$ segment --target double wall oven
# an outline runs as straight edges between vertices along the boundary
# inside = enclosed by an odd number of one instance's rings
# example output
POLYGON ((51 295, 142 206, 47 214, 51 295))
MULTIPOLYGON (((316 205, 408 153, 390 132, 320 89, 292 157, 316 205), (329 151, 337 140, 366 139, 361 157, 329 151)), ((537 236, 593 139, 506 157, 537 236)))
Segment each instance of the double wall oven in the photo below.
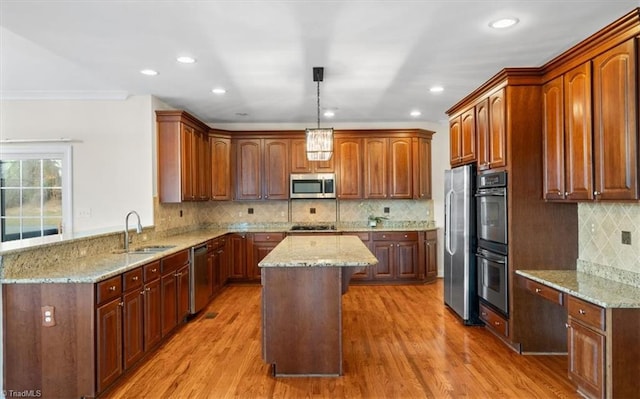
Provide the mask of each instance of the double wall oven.
POLYGON ((497 172, 477 176, 476 194, 477 238, 477 275, 478 293, 480 300, 502 313, 508 317, 508 255, 507 184, 507 172, 497 172))

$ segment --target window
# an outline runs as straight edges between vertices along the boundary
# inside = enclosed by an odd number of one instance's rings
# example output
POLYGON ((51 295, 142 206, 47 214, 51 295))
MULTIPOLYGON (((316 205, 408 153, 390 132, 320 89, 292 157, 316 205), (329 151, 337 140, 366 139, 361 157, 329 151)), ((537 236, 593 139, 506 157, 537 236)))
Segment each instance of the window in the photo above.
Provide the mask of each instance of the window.
POLYGON ((71 145, 47 145, 19 146, 11 144, 3 144, 0 148, 0 241, 5 242, 62 233, 63 229, 71 229, 71 145))

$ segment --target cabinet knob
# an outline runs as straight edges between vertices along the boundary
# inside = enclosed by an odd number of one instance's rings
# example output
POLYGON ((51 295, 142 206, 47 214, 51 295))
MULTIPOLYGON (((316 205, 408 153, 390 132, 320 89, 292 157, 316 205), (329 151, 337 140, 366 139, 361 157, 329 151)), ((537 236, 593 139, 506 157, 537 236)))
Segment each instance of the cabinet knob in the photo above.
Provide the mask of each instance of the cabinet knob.
POLYGON ((270 240, 270 236, 266 236, 266 239, 269 240, 270 240))
POLYGON ((157 272, 157 268, 155 268, 151 269, 152 274, 153 273, 156 273, 157 272))
POLYGON ((123 303, 122 301, 118 303, 118 306, 123 307, 124 307, 124 301, 123 303))
POLYGON ((495 321, 494 324, 496 326, 500 326, 501 324, 501 322, 497 321, 495 321))
POLYGON ((110 286, 108 289, 108 291, 112 292, 116 291, 116 286, 114 285, 115 286, 110 286))
POLYGON ((586 315, 586 311, 582 309, 579 309, 579 314, 584 315, 586 315))
POLYGON ((601 193, 602 192, 596 191, 593 192, 594 196, 599 196, 601 193))
POLYGON ((150 287, 146 287, 145 291, 150 291, 151 290, 150 287))
POLYGON ((570 328, 572 327, 567 323, 565 323, 565 328, 569 329, 570 328))
POLYGON ((487 315, 487 313, 483 311, 482 313, 481 311, 481 315, 486 317, 487 315))
POLYGON ((536 287, 535 292, 538 293, 542 292, 542 289, 538 288, 537 289, 536 287))
POLYGON ((569 196, 569 192, 565 192, 564 195, 564 197, 568 197, 569 196))
POLYGON ((388 246, 393 247, 393 244, 392 243, 388 246))
POLYGON ((140 293, 140 295, 144 295, 146 291, 144 288, 140 293))
POLYGON ((139 279, 139 277, 137 276, 135 276, 133 277, 132 278, 133 281, 138 281, 139 279))

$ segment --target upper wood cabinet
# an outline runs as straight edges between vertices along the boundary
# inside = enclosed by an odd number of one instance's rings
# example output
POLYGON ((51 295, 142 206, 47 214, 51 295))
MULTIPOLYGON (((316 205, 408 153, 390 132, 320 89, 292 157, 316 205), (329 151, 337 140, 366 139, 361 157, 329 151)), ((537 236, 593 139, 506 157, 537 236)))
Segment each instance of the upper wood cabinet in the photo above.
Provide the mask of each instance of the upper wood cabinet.
POLYGON ((475 105, 475 124, 478 142, 477 161, 478 170, 484 170, 506 166, 506 131, 505 108, 505 89, 503 88, 489 96, 475 105))
POLYGON ((337 199, 359 199, 363 198, 363 138, 336 138, 334 141, 334 155, 336 158, 336 177, 337 199))
POLYGON ((291 173, 333 173, 335 169, 334 166, 335 154, 327 161, 308 161, 306 154, 306 140, 304 139, 291 139, 291 149, 290 156, 291 160, 290 169, 291 173))
POLYGON ((364 171, 365 178, 364 183, 365 198, 374 199, 382 199, 386 198, 397 199, 409 199, 413 197, 413 146, 411 137, 401 137, 397 138, 368 138, 364 139, 365 158, 364 171))
POLYGON ((476 153, 476 138, 475 115, 474 109, 472 108, 450 119, 450 160, 451 166, 456 166, 475 162, 477 158, 476 153))
POLYGON ((211 161, 210 167, 211 173, 211 200, 228 200, 232 199, 231 180, 231 139, 222 137, 212 136, 209 138, 211 161))
POLYGON ((236 150, 236 200, 289 199, 289 139, 236 139, 235 142, 236 150))
POLYGON ((542 91, 543 105, 543 171, 544 175, 543 186, 543 197, 548 200, 587 200, 593 198, 592 172, 592 165, 591 82, 591 68, 590 63, 585 63, 545 84, 542 91))
POLYGON ((204 201, 209 199, 210 194, 209 147, 207 132, 208 127, 184 111, 156 111, 156 115, 158 127, 158 190, 160 202, 204 201))
POLYGON ((413 193, 413 199, 431 199, 432 195, 431 170, 431 138, 418 137, 413 139, 413 193))
POLYGON ((636 46, 636 39, 632 38, 594 58, 593 63, 593 88, 594 114, 593 141, 595 168, 594 179, 595 188, 594 193, 595 198, 604 200, 613 199, 619 200, 638 199, 638 144, 637 115, 638 111, 636 65, 637 61, 636 46))

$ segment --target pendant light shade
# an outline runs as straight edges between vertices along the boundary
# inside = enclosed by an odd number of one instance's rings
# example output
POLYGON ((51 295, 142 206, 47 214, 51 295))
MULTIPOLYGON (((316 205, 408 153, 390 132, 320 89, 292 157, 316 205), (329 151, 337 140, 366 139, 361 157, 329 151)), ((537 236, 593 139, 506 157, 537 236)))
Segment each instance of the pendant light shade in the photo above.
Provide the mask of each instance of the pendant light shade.
POLYGON ((333 151, 333 128, 320 128, 320 86, 319 82, 323 80, 323 67, 313 67, 313 79, 317 84, 317 128, 310 128, 306 129, 306 149, 307 159, 310 161, 326 161, 331 159, 333 151))

